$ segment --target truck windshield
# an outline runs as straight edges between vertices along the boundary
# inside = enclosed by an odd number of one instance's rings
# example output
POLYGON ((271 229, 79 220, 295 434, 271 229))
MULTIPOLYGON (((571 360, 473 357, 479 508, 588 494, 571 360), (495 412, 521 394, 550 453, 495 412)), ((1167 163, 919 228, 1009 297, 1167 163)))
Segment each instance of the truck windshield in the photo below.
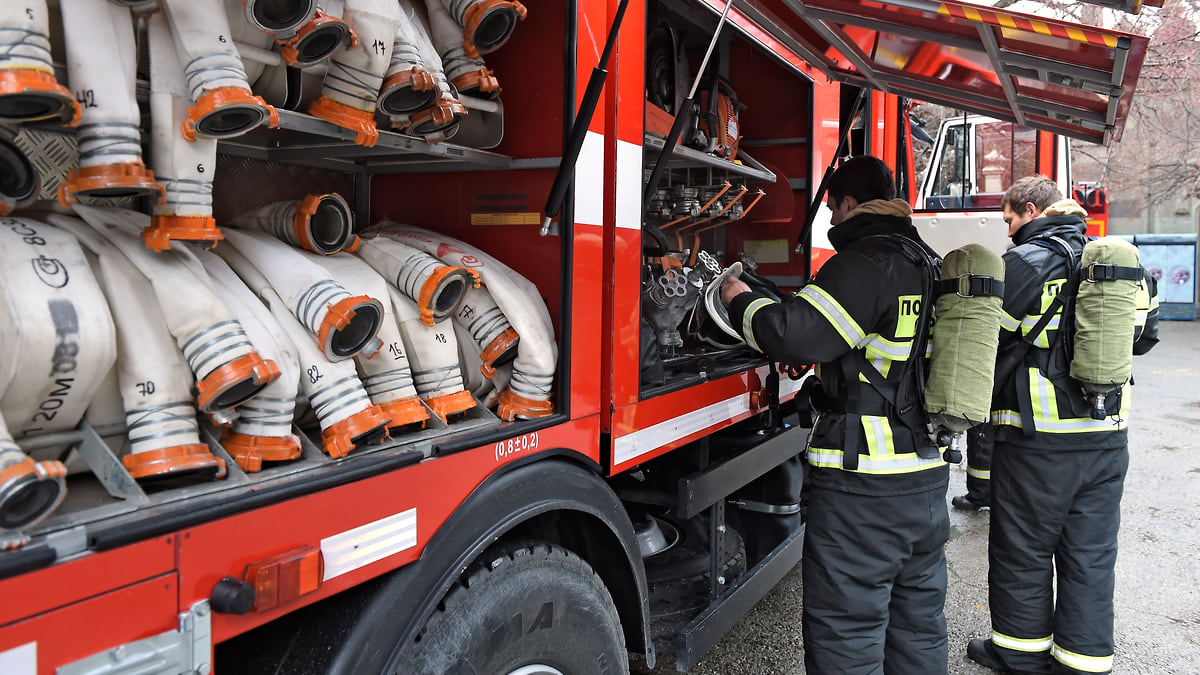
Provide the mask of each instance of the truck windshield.
POLYGON ((924 210, 1000 209, 1003 194, 1016 179, 1036 173, 1037 135, 1034 130, 1008 122, 970 116, 947 118, 940 126, 924 183, 924 210))

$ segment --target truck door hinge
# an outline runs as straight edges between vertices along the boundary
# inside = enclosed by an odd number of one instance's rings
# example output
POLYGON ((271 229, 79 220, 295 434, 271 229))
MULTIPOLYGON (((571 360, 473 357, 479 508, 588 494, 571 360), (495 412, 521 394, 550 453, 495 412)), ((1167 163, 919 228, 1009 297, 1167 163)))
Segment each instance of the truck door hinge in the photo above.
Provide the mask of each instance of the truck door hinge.
POLYGON ((212 671, 211 656, 212 652, 211 609, 206 599, 195 604, 188 611, 179 614, 179 629, 114 647, 60 667, 56 671, 58 675, 172 675, 186 674, 207 675, 212 671))

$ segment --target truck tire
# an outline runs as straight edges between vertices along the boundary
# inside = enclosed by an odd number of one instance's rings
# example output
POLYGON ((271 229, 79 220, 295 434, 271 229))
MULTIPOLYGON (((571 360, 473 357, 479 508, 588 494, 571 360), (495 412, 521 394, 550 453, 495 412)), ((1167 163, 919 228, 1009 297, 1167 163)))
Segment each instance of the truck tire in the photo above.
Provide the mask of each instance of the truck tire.
POLYGON ((416 673, 443 673, 450 675, 625 675, 628 669, 624 638, 616 608, 600 578, 584 560, 561 546, 541 541, 518 541, 493 545, 453 586, 411 644, 398 647, 399 657, 387 671, 396 675, 416 673))

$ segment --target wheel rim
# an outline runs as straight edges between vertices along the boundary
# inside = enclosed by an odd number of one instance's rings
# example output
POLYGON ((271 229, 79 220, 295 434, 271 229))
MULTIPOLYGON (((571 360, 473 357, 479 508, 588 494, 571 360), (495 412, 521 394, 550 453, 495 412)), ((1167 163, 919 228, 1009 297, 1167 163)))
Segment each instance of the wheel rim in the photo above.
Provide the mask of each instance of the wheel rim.
POLYGON ((525 665, 511 672, 507 675, 565 675, 562 671, 550 666, 542 664, 525 665))

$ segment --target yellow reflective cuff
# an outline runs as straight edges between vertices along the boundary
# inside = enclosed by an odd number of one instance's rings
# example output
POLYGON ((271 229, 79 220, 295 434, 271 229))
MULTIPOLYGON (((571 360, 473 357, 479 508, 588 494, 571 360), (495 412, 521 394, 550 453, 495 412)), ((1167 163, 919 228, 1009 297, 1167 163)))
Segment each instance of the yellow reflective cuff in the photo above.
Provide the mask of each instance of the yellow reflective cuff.
POLYGON ((1061 663, 1075 670, 1085 672, 1106 673, 1112 670, 1115 655, 1099 656, 1089 656, 1067 650, 1055 643, 1051 649, 1052 656, 1061 663))
POLYGON ((856 347, 866 338, 866 334, 852 317, 829 293, 815 285, 810 283, 801 290, 797 295, 814 306, 830 323, 849 346, 856 347))
POLYGON ((968 465, 967 476, 982 480, 990 480, 990 470, 983 470, 971 468, 968 465))
POLYGON ((771 300, 764 298, 757 298, 748 305, 743 315, 742 332, 748 346, 761 353, 763 351, 759 346, 754 336, 752 325, 754 315, 762 308, 775 303, 771 300))
POLYGON ((997 646, 1003 647, 1012 650, 1033 653, 1049 651, 1053 645, 1053 635, 1048 636, 1041 638, 1018 638, 1000 633, 993 630, 992 635, 992 642, 997 646))
POLYGON ((912 347, 912 341, 891 341, 877 334, 869 334, 862 345, 868 357, 878 356, 892 360, 904 360, 908 358, 912 347))

